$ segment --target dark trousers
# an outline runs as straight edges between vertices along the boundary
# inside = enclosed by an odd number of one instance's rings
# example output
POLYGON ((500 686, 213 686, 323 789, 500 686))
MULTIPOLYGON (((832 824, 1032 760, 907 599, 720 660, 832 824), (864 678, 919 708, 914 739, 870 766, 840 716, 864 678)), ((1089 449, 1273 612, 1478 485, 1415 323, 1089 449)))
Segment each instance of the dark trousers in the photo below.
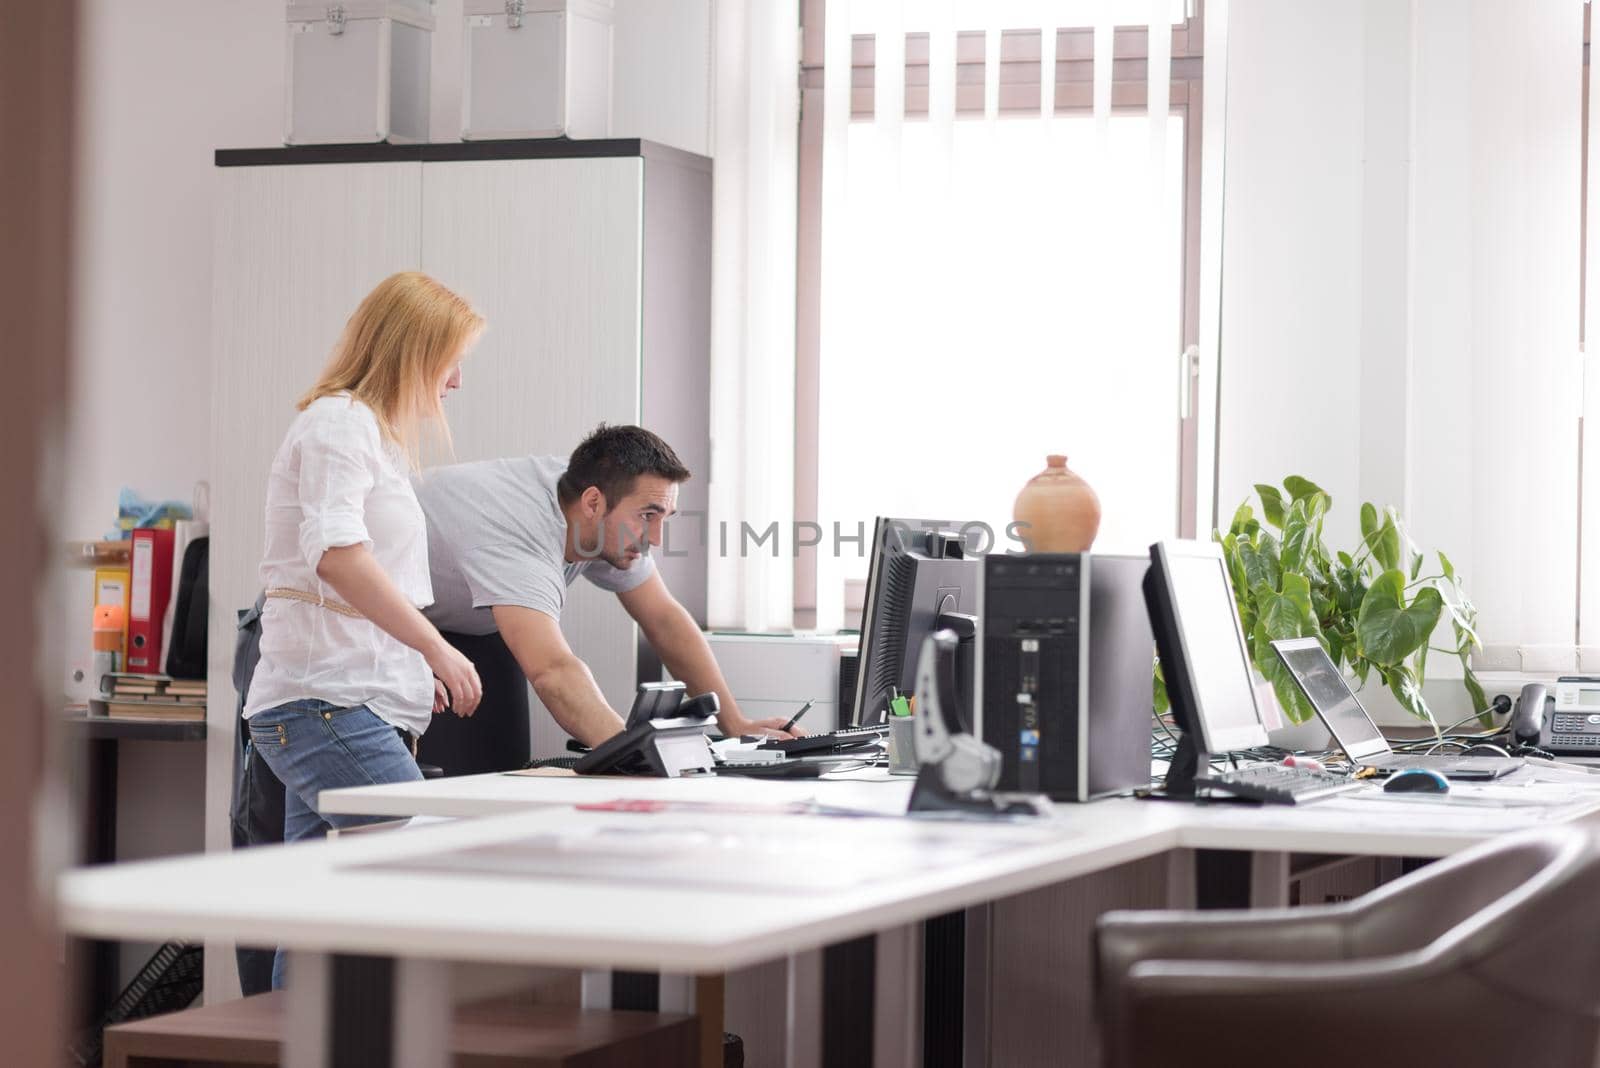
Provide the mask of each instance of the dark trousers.
MULTIPOLYGON (((483 698, 473 717, 462 719, 446 712, 434 717, 418 744, 417 758, 426 775, 431 764, 448 777, 511 770, 523 767, 531 753, 527 680, 500 635, 473 636, 446 633, 443 637, 475 664, 483 686, 483 698)), ((233 848, 282 842, 284 837, 284 787, 261 757, 249 744, 249 732, 238 728, 234 789, 230 816, 233 848)), ((242 991, 245 996, 270 990, 275 949, 240 947, 236 950, 242 991)))

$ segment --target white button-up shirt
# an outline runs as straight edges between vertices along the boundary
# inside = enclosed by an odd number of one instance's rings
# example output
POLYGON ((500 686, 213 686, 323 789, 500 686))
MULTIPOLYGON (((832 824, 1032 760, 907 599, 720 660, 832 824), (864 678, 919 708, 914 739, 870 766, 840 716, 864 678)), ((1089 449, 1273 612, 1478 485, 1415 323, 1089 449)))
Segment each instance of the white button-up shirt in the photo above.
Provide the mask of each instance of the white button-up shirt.
MULTIPOLYGON (((340 596, 315 574, 322 555, 328 548, 364 544, 403 595, 419 609, 432 603, 425 520, 409 480, 403 453, 381 437, 376 417, 367 404, 343 394, 317 399, 294 419, 271 467, 266 498, 264 552, 259 575, 264 588, 286 587, 338 601, 340 596)), ((366 705, 383 720, 420 736, 431 720, 433 677, 422 655, 365 619, 347 616, 312 603, 269 596, 263 609, 260 660, 250 685, 244 718, 296 699, 318 699, 342 707, 366 705)))

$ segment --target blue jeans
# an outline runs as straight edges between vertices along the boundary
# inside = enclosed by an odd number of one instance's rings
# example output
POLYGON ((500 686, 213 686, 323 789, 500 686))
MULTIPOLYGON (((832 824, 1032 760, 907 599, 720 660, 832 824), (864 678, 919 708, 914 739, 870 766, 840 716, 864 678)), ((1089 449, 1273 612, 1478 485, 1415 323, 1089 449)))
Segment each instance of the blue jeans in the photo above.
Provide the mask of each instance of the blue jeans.
MULTIPOLYGON (((325 836, 330 827, 346 828, 384 820, 388 817, 320 813, 315 805, 322 790, 421 780, 416 761, 396 730, 363 705, 346 708, 306 698, 261 711, 246 721, 251 743, 285 787, 284 840, 290 842, 325 836)), ((273 989, 283 988, 283 953, 280 948, 273 964, 273 989)))

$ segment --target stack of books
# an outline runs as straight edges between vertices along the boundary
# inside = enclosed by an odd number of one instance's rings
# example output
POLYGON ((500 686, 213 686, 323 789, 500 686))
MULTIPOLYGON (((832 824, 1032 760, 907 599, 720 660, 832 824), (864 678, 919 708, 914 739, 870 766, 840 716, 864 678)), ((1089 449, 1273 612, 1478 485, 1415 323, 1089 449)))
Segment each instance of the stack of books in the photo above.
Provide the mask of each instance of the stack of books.
POLYGON ((111 673, 103 676, 100 685, 101 699, 91 702, 91 712, 113 717, 164 719, 201 720, 205 718, 207 685, 205 680, 174 679, 164 675, 129 673, 111 673))

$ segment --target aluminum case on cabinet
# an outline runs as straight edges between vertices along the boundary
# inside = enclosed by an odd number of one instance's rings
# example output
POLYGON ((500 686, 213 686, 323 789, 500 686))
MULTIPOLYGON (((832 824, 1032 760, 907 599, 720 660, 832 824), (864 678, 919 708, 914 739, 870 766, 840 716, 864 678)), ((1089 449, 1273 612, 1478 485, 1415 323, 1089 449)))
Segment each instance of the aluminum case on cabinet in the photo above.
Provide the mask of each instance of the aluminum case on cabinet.
POLYGON ((563 136, 579 140, 610 136, 613 56, 613 0, 465 0, 463 7, 462 139, 467 140, 563 136))
POLYGON ((416 143, 428 141, 431 49, 434 20, 432 0, 341 0, 313 3, 290 1, 286 6, 285 51, 285 144, 308 145, 381 142, 416 143))

